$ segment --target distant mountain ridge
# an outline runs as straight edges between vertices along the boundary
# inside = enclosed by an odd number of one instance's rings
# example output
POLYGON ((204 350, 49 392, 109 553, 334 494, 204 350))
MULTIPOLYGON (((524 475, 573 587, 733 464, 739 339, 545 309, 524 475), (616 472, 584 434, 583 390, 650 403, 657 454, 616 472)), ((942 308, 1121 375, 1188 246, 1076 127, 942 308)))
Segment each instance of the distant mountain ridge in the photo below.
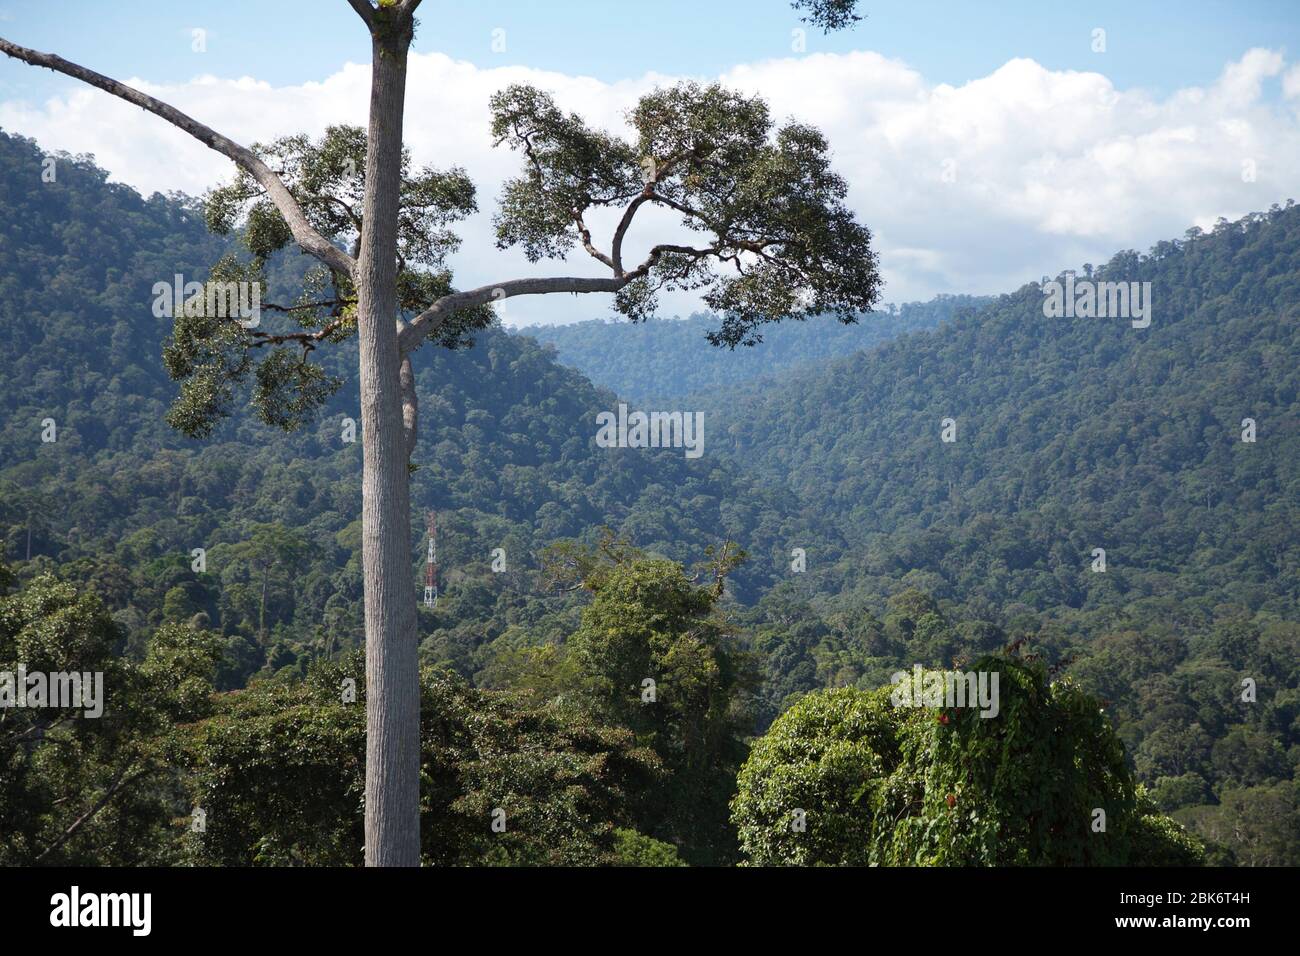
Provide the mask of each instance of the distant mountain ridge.
POLYGON ((763 341, 756 346, 731 349, 709 347, 705 335, 721 325, 717 316, 697 313, 686 319, 654 319, 641 323, 595 319, 566 325, 532 326, 514 331, 555 347, 560 362, 578 369, 596 383, 633 402, 666 407, 688 395, 735 386, 776 374, 807 368, 877 346, 912 331, 933 329, 959 315, 980 309, 993 299, 988 296, 942 295, 924 303, 910 303, 861 316, 856 324, 843 324, 827 318, 775 324, 762 329, 763 341))
POLYGON ((1120 606, 1143 597, 1174 596, 1191 601, 1223 600, 1292 614, 1300 606, 1300 210, 1291 204, 1155 246, 1147 255, 1124 251, 1090 275, 1093 281, 1150 282, 1155 311, 1147 329, 1126 318, 1048 318, 1042 288, 1032 283, 936 330, 902 336, 874 351, 832 361, 811 374, 781 377, 779 386, 742 386, 717 394, 708 409, 715 446, 768 481, 784 481, 838 526, 859 555, 843 578, 874 595, 910 582, 943 596, 1023 602, 1038 609, 1120 606), (1090 570, 1094 548, 1107 551, 1106 573, 1090 570), (1242 441, 1247 418, 1255 422, 1255 441, 1242 441), (944 421, 951 421, 955 441, 943 441, 944 421))

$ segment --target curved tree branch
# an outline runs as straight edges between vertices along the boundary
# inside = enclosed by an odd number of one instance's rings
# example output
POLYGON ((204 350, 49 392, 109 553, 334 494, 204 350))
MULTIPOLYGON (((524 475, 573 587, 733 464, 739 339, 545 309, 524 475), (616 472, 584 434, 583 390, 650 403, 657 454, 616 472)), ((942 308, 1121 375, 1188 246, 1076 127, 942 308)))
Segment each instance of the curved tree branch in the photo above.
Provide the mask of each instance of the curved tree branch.
POLYGON ((622 247, 625 236, 639 207, 653 196, 653 184, 647 184, 643 193, 635 198, 626 209, 617 227, 612 240, 611 251, 612 260, 610 264, 616 275, 621 275, 623 271, 622 260, 622 247))
POLYGON ((408 323, 399 325, 399 348, 404 355, 417 348, 426 337, 435 333, 455 312, 520 295, 558 293, 617 292, 641 272, 636 272, 619 277, 599 278, 562 277, 518 279, 445 295, 408 323))
POLYGON ((151 774, 153 770, 146 768, 128 777, 129 763, 104 792, 98 801, 79 817, 52 843, 36 856, 36 862, 40 861, 63 845, 79 831, 81 827, 101 811, 120 790, 151 774))
POLYGON ((362 20, 366 23, 367 27, 373 29, 375 21, 375 8, 370 4, 369 0, 348 0, 349 4, 362 20))
POLYGON ((445 295, 408 323, 398 321, 398 348, 404 357, 421 345, 424 339, 434 334, 458 311, 521 295, 550 294, 564 292, 576 294, 598 292, 616 293, 633 281, 647 275, 665 253, 687 256, 697 259, 709 256, 718 256, 719 245, 702 248, 672 244, 659 244, 652 248, 644 261, 634 269, 608 278, 560 277, 518 279, 445 295))
POLYGON ((573 215, 583 247, 591 256, 616 272, 618 271, 613 260, 593 245, 590 231, 586 225, 581 210, 574 210, 573 215))
POLYGON ((353 259, 322 236, 311 226, 298 204, 279 177, 253 152, 167 104, 109 77, 54 55, 28 49, 0 37, 0 52, 33 65, 45 67, 82 81, 155 114, 241 166, 262 186, 287 223, 297 243, 303 250, 337 271, 352 275, 356 265, 353 259))

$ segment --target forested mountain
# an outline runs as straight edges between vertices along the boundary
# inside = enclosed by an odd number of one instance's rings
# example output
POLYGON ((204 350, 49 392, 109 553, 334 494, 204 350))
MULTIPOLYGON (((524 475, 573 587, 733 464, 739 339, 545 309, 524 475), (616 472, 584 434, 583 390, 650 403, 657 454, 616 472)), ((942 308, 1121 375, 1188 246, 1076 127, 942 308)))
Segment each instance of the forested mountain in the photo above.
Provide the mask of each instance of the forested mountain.
MULTIPOLYGON (((54 183, 41 183, 42 153, 31 140, 0 138, 0 196, 18 229, 0 238, 0 369, 0 531, 5 559, 22 561, 24 575, 57 565, 63 575, 90 583, 133 631, 200 614, 231 641, 230 681, 304 662, 311 654, 357 646, 361 632, 361 579, 354 552, 360 535, 360 433, 349 443, 345 419, 360 420, 356 378, 343 374, 356 352, 344 346, 325 361, 346 382, 311 428, 292 434, 272 429, 241 413, 202 443, 185 439, 163 421, 176 389, 161 366, 160 351, 171 321, 152 314, 153 283, 203 275, 225 248, 207 233, 195 203, 182 197, 143 199, 129 189, 104 183, 105 174, 86 160, 60 159, 54 183), (194 548, 206 549, 206 573, 192 570, 194 548)), ((425 346, 416 362, 422 426, 413 479, 412 588, 420 580, 425 510, 437 511, 444 598, 422 621, 428 660, 449 662, 468 677, 484 667, 492 644, 521 614, 533 624, 535 641, 549 630, 538 618, 573 601, 549 601, 536 578, 539 549, 560 538, 592 538, 606 525, 660 553, 688 561, 727 539, 742 540, 757 553, 773 553, 811 527, 788 494, 769 494, 713 455, 689 460, 681 449, 603 449, 594 444, 597 413, 615 407, 616 397, 561 366, 532 340, 489 328, 463 353, 425 346), (492 550, 504 548, 507 574, 492 573, 492 550)), ((754 561, 732 578, 738 594, 751 599, 781 571, 773 561, 754 561)), ((298 265, 289 259, 278 266, 287 279, 298 265)))
POLYGON ((719 393, 707 409, 725 452, 774 483, 785 482, 835 524, 850 546, 840 559, 807 542, 808 572, 765 596, 749 620, 769 658, 765 692, 775 713, 807 690, 839 682, 876 687, 899 662, 941 662, 990 649, 1008 634, 1025 640, 1105 699, 1141 779, 1162 805, 1212 841, 1235 846, 1238 861, 1295 862, 1300 839, 1300 575, 1300 208, 1288 205, 1159 244, 1148 253, 1122 252, 1100 269, 1084 266, 1078 279, 1151 282, 1154 318, 1144 330, 1124 318, 1046 318, 1043 288, 1031 284, 936 332, 919 332, 817 371, 719 393))
POLYGON ((858 553, 843 570, 869 594, 914 584, 940 596, 1022 602, 1039 610, 1129 607, 1143 597, 1177 601, 1184 611, 1230 601, 1255 610, 1295 615, 1300 590, 1300 323, 1300 210, 1290 205, 1153 247, 1148 255, 1125 251, 1097 270, 1085 265, 1079 280, 1150 282, 1154 314, 1149 328, 1139 329, 1123 318, 1045 318, 1043 289, 1033 283, 935 332, 916 333, 817 371, 785 378, 774 387, 743 388, 719 394, 709 410, 722 449, 770 480, 787 483, 838 525, 858 553), (1106 549, 1106 573, 1091 572, 1093 548, 1106 549), (1254 422, 1254 441, 1242 441, 1247 418, 1254 422), (952 419, 952 442, 943 441, 945 419, 952 419))
POLYGON ((877 346, 908 332, 932 329, 956 316, 980 309, 991 297, 942 294, 929 302, 908 303, 860 316, 857 323, 847 324, 826 321, 777 324, 763 330, 760 344, 733 349, 706 348, 708 334, 717 331, 721 324, 716 316, 696 313, 684 320, 654 318, 641 322, 591 320, 569 324, 533 326, 519 331, 556 347, 560 361, 579 370, 596 383, 611 389, 623 398, 650 407, 670 407, 692 393, 706 393, 757 380, 776 373, 800 369, 877 346))
MULTIPOLYGON (((1160 812, 1186 822, 1219 864, 1300 862, 1300 634, 1296 604, 1300 212, 1290 206, 1138 255, 1124 252, 1092 276, 1152 281, 1156 313, 1145 331, 1121 319, 1045 319, 1036 285, 987 304, 955 297, 901 311, 924 328, 863 352, 879 318, 774 329, 756 353, 712 349, 702 319, 594 331, 589 362, 619 371, 647 402, 692 390, 705 413, 705 455, 690 460, 680 448, 599 448, 596 417, 619 400, 529 337, 489 327, 469 350, 416 353, 421 429, 412 482, 411 600, 418 599, 425 509, 438 511, 441 601, 421 614, 425 862, 471 863, 992 862, 1197 862, 1202 850, 1160 812), (985 816, 1013 828, 1024 777, 1065 828, 1085 825, 1072 810, 1118 800, 1117 840, 1103 846, 1076 832, 998 845, 986 832, 948 837, 944 794, 915 792, 922 778, 950 780, 986 742, 924 712, 888 715, 879 689, 895 671, 979 661, 1005 668, 1029 702, 995 765, 1017 771, 970 792, 985 816), (1034 760, 1070 761, 1082 753, 1097 779, 1056 779, 1034 760), (791 844, 783 815, 790 800, 811 811, 810 842, 791 844), (509 839, 493 840, 483 822, 511 794, 509 839), (1041 721, 1069 729, 1047 753, 1035 737, 1041 721), (1257 421, 1257 441, 1240 441, 1245 417, 1257 421), (940 441, 944 417, 956 421, 956 442, 940 441), (1106 548, 1106 573, 1091 571, 1096 547, 1106 548), (647 710, 646 677, 660 695, 647 710)), ((359 419, 356 385, 345 385, 303 432, 281 433, 238 413, 202 442, 183 438, 163 422, 176 391, 159 358, 171 322, 152 315, 153 283, 203 274, 229 247, 206 232, 198 202, 113 187, 89 159, 59 158, 55 183, 41 182, 43 152, 32 141, 0 135, 0 199, 9 223, 0 245, 0 672, 22 660, 102 668, 131 693, 105 722, 73 721, 60 748, 24 744, 39 723, 0 733, 0 862, 358 863, 364 714, 337 689, 351 679, 361 699, 360 433, 349 443, 347 419, 359 419), (142 779, 66 842, 85 797, 142 779), (177 837, 175 820, 200 805, 216 808, 206 835, 177 837)), ((282 287, 302 271, 292 257, 274 264, 282 287)), ((357 359, 345 346, 324 360, 337 373, 357 359)))

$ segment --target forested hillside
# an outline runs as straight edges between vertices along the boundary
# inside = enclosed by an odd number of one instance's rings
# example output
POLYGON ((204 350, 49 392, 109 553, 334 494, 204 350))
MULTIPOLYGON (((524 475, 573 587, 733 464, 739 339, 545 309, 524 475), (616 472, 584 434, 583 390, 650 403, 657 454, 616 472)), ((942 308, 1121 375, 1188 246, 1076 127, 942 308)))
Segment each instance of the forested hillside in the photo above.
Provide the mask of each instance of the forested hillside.
MULTIPOLYGON (((361 635, 361 580, 355 554, 360 532, 360 419, 355 377, 332 398, 324 414, 303 432, 283 433, 240 413, 203 442, 186 440, 163 421, 176 390, 159 358, 171 321, 151 314, 152 284, 178 272, 201 276, 225 249, 206 232, 194 202, 181 198, 144 200, 129 189, 105 184, 102 169, 65 158, 55 183, 40 183, 42 153, 30 140, 0 138, 0 197, 19 229, 0 239, 0 369, 0 531, 5 559, 21 561, 25 577, 49 567, 92 585, 133 633, 200 613, 230 641, 227 681, 304 664, 313 655, 357 646, 361 635), (194 548, 206 550, 206 573, 191 570, 194 548), (42 441, 45 419, 55 422, 54 441, 42 441), (357 438, 349 443, 345 419, 352 419, 357 438)), ((597 412, 615 407, 616 398, 561 365, 529 339, 489 328, 463 353, 426 347, 416 364, 423 426, 413 479, 412 586, 420 579, 425 510, 438 512, 444 599, 422 622, 426 657, 472 675, 493 655, 490 646, 522 614, 535 625, 534 641, 556 636, 537 618, 574 602, 549 600, 536 577, 540 549, 559 538, 592 538, 606 525, 667 556, 689 561, 730 537, 768 554, 811 527, 788 494, 769 494, 714 456, 688 460, 681 449, 599 449, 593 444, 597 412), (506 574, 490 570, 495 548, 505 551, 506 574)), ((780 565, 767 561, 749 563, 733 580, 739 595, 751 599, 780 573, 780 565)), ((346 346, 325 361, 338 374, 357 358, 346 346)), ((278 267, 286 277, 297 267, 291 259, 278 267)))
MULTIPOLYGON (((598 448, 595 417, 619 400, 528 337, 489 327, 463 352, 425 347, 415 356, 422 422, 412 481, 411 598, 418 600, 425 509, 438 511, 441 600, 421 611, 425 861, 431 863, 1199 863, 1251 864, 1300 862, 1300 627, 1297 623, 1300 213, 1290 206, 1138 255, 1125 252, 1094 274, 1153 281, 1157 310, 1146 331, 1121 320, 1045 319, 1036 285, 989 303, 945 298, 893 317, 928 327, 881 345, 890 316, 774 329, 758 352, 715 350, 704 341, 704 319, 603 330, 585 360, 618 372, 649 401, 692 389, 705 409, 704 456, 689 460, 680 448, 598 448), (895 671, 978 662, 1005 669, 1020 716, 995 742, 959 714, 889 713, 879 690, 895 671), (927 780, 953 784, 976 762, 989 773, 960 781, 985 822, 969 832, 927 780), (1090 838, 1084 809, 1118 806, 1111 840, 1090 838), (792 804, 810 811, 810 841, 791 842, 785 816, 792 804), (1052 816, 1051 835, 1024 828, 1025 798, 1052 816), (512 822, 499 841, 485 823, 504 799, 512 822), (1257 421, 1257 441, 1240 441, 1245 417, 1257 421), (942 419, 955 420, 956 442, 941 442, 942 419)), ((13 227, 0 235, 0 663, 103 668, 124 693, 104 721, 74 720, 57 735, 38 722, 0 731, 0 863, 359 863, 365 686, 361 664, 360 443, 356 385, 345 385, 301 433, 273 431, 241 411, 203 442, 183 438, 163 421, 176 390, 159 357, 171 323, 151 314, 153 283, 204 272, 229 247, 206 232, 198 203, 112 187, 88 159, 62 158, 56 183, 40 182, 42 151, 31 141, 0 135, 0 200, 13 227), (69 839, 87 797, 132 783, 69 839), (176 825, 204 805, 212 825, 199 837, 176 825)), ((338 374, 357 357, 345 346, 324 360, 338 374)), ((285 258, 272 271, 286 287, 302 266, 285 258)))
POLYGON ((1158 245, 1144 256, 1129 250, 1079 277, 1152 282, 1154 315, 1149 329, 1136 329, 1125 319, 1045 318, 1042 288, 1031 284, 936 332, 921 332, 806 374, 720 393, 709 409, 725 452, 774 483, 783 481, 833 521, 851 545, 841 560, 808 542, 808 573, 766 596, 750 618, 770 661, 765 689, 773 713, 808 690, 838 681, 876 687, 897 664, 915 660, 937 663, 990 649, 1008 634, 1025 639, 1106 700, 1138 773, 1160 803, 1213 841, 1236 846, 1239 861, 1295 862, 1300 839, 1300 691, 1300 209, 1291 204, 1158 245))
POLYGON ((1091 273, 1096 280, 1151 281, 1155 315, 1148 329, 1134 329, 1126 319, 1044 318, 1042 290, 1032 284, 941 330, 906 336, 868 355, 853 356, 815 374, 786 378, 778 387, 741 389, 720 394, 711 410, 722 449, 770 480, 785 482, 839 525, 859 553, 845 572, 872 592, 913 583, 940 595, 1022 602, 1037 609, 1119 607, 1152 596, 1206 609, 1226 600, 1257 610, 1294 615, 1300 595, 1300 355, 1300 210, 1290 205, 1155 246, 1147 255, 1126 251, 1091 273), (1107 549, 1107 573, 1090 571, 1093 548, 1107 549), (1243 441, 1244 419, 1255 422, 1255 441, 1243 441), (943 441, 944 419, 953 420, 953 442, 943 441))
POLYGON ((709 392, 760 379, 779 372, 801 369, 877 346, 908 332, 932 329, 958 315, 976 311, 991 297, 942 295, 926 303, 908 303, 860 316, 856 323, 814 322, 779 324, 763 330, 761 343, 732 350, 704 348, 707 335, 721 327, 716 315, 694 314, 687 319, 651 319, 641 322, 590 320, 571 324, 528 327, 520 331, 556 348, 560 361, 630 401, 653 407, 667 407, 691 394, 709 392))

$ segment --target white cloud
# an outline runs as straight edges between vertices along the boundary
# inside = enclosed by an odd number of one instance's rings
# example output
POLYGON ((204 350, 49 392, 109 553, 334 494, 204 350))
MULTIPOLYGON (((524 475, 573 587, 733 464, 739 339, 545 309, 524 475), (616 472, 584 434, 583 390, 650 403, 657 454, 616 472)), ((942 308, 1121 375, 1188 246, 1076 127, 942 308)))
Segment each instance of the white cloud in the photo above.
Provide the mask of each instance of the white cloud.
MULTIPOLYGON (((1100 73, 1049 70, 1030 59, 1013 59, 989 75, 958 86, 931 84, 906 64, 874 53, 816 54, 736 66, 720 78, 728 85, 766 97, 776 118, 796 117, 826 130, 838 169, 850 181, 850 203, 875 233, 891 301, 925 298, 937 292, 997 292, 1083 261, 1102 262, 1120 248, 1142 248, 1223 215, 1231 217, 1281 201, 1300 178, 1300 66, 1288 69, 1280 52, 1252 48, 1206 88, 1189 87, 1158 100, 1139 90, 1118 90, 1100 73), (1255 182, 1242 175, 1246 161, 1254 165, 1255 182), (1265 96, 1273 82, 1286 100, 1265 96)), ((599 275, 600 267, 577 255, 568 263, 527 264, 517 253, 495 250, 489 222, 501 182, 519 168, 516 155, 491 147, 486 104, 491 93, 515 81, 551 89, 561 106, 615 130, 639 94, 676 77, 650 75, 613 84, 518 66, 484 69, 437 54, 411 54, 405 136, 418 163, 465 165, 479 186, 482 212, 464 227, 465 244, 455 262, 460 283, 468 285, 551 271, 599 275)), ((231 164, 156 118, 94 89, 78 89, 41 105, 0 101, 0 127, 36 138, 45 148, 92 153, 114 178, 140 189, 199 193, 230 174, 231 164)), ((256 80, 201 77, 177 86, 129 81, 244 143, 293 132, 319 134, 330 122, 364 123, 370 68, 349 63, 321 82, 277 88, 256 80)), ((506 318, 512 324, 591 317, 608 311, 606 298, 510 301, 506 318)), ((646 218, 629 239, 632 254, 669 220, 646 218)), ((665 311, 684 314, 697 306, 693 299, 666 300, 665 311)))
POLYGON ((1295 65, 1284 75, 1283 85, 1284 95, 1288 98, 1300 98, 1300 65, 1295 65))

